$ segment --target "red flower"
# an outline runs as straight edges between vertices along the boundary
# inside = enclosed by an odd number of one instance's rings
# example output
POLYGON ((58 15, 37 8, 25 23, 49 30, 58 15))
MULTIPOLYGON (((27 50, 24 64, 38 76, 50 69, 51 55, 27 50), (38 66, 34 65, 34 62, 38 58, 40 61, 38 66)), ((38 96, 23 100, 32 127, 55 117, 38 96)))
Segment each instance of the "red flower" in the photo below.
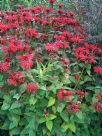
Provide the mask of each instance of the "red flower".
POLYGON ((14 86, 17 86, 18 84, 16 80, 11 78, 10 77, 7 81, 8 83, 14 86))
POLYGON ((24 68, 25 69, 30 69, 33 65, 34 64, 32 60, 33 59, 33 55, 31 54, 26 54, 22 56, 17 56, 18 60, 19 58, 20 63, 20 67, 24 68))
POLYGON ((28 83, 26 87, 28 92, 32 94, 35 93, 35 92, 39 87, 38 83, 28 83))
POLYGON ((97 99, 101 101, 102 101, 102 93, 100 93, 97 95, 97 99))
POLYGON ((73 93, 71 90, 68 91, 63 88, 62 88, 58 91, 57 96, 59 100, 60 100, 64 99, 62 100, 66 100, 68 98, 72 97, 73 93))
POLYGON ((56 0, 47 0, 50 4, 51 2, 51 4, 56 2, 56 0))
POLYGON ((49 43, 45 45, 45 50, 49 52, 53 52, 57 50, 58 50, 58 46, 56 44, 52 43, 49 43))
POLYGON ((63 98, 63 92, 61 91, 59 91, 57 95, 57 98, 60 100, 64 99, 63 98))
POLYGON ((16 72, 12 72, 10 75, 10 78, 6 81, 10 84, 16 86, 20 83, 21 84, 25 83, 24 82, 24 76, 22 72, 20 71, 16 72))
POLYGON ((67 21, 68 24, 70 25, 74 25, 75 26, 79 25, 78 21, 77 20, 72 18, 68 18, 67 21))
POLYGON ((0 62, 0 72, 7 72, 10 68, 10 64, 7 62, 0 62))
POLYGON ((99 67, 94 67, 93 69, 95 73, 100 74, 102 74, 102 67, 98 66, 99 67))
POLYGON ((79 47, 75 49, 74 50, 76 59, 78 60, 85 61, 88 63, 94 63, 95 61, 95 57, 93 52, 87 47, 79 47))
POLYGON ((102 103, 98 102, 97 102, 93 104, 93 106, 97 112, 100 112, 102 109, 102 103))
POLYGON ((69 43, 67 42, 66 42, 59 41, 55 42, 56 47, 60 48, 65 49, 69 46, 69 43))
POLYGON ((38 32, 34 29, 28 29, 25 31, 25 35, 30 38, 34 37, 35 38, 39 37, 38 36, 38 32))
POLYGON ((7 62, 8 62, 13 58, 10 56, 6 57, 3 59, 7 62))
POLYGON ((24 69, 30 69, 33 65, 34 64, 33 61, 21 61, 20 63, 20 67, 22 67, 24 69))
POLYGON ((81 97, 83 98, 85 96, 85 92, 84 92, 80 90, 76 90, 76 94, 77 94, 81 97))
POLYGON ((82 38, 77 35, 74 35, 71 39, 71 41, 77 44, 80 44, 82 42, 82 38))
POLYGON ((57 4, 58 7, 61 8, 65 5, 63 3, 61 4, 57 4))
POLYGON ((81 77, 77 74, 74 75, 74 76, 76 80, 79 80, 80 78, 81 77))
POLYGON ((65 40, 65 36, 61 35, 55 35, 54 38, 59 41, 61 41, 59 40, 63 41, 65 40))
POLYGON ((80 109, 80 105, 77 103, 72 101, 72 102, 69 103, 67 107, 70 112, 80 112, 79 107, 80 109))
POLYGON ((68 96, 72 96, 73 94, 74 93, 70 90, 68 91, 67 91, 66 95, 68 96))

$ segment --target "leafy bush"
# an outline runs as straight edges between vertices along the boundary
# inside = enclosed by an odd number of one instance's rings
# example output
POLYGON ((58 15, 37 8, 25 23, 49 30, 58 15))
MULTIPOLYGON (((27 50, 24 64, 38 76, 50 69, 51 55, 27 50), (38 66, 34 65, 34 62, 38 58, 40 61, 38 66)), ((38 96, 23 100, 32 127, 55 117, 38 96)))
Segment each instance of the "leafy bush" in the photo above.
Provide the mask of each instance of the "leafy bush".
POLYGON ((99 136, 102 132, 101 127, 102 99, 102 92, 101 81, 99 81, 98 87, 94 78, 95 74, 102 74, 102 67, 97 67, 96 65, 93 69, 93 64, 97 62, 97 56, 101 55, 102 51, 98 45, 91 45, 86 42, 85 39, 87 36, 84 30, 77 19, 78 16, 76 12, 68 12, 63 10, 64 5, 62 4, 57 5, 58 9, 53 8, 56 4, 56 0, 48 0, 51 6, 50 8, 43 6, 38 6, 31 8, 25 8, 21 5, 17 6, 17 12, 12 12, 8 11, 0 15, 1 19, 0 26, 0 49, 1 47, 0 56, 1 60, 0 65, 0 128, 4 130, 9 130, 10 136, 16 135, 25 136, 40 136, 53 135, 60 136, 64 136, 95 135, 99 136))

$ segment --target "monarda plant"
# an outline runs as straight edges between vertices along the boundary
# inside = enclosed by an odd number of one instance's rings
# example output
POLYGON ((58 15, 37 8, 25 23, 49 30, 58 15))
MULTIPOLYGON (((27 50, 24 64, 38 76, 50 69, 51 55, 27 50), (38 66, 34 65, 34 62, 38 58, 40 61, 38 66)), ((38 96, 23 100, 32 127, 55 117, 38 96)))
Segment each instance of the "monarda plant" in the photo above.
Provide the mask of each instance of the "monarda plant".
POLYGON ((0 14, 0 83, 0 128, 3 130, 8 130, 10 136, 79 136, 83 135, 88 136, 96 136, 94 135, 100 136, 101 132, 102 100, 102 82, 101 80, 97 86, 94 76, 97 74, 102 74, 102 67, 96 65, 97 61, 97 56, 101 55, 102 51, 100 47, 96 44, 95 45, 87 43, 85 39, 87 36, 84 30, 77 19, 78 13, 74 12, 64 11, 64 4, 56 4, 56 0, 48 0, 50 7, 46 7, 43 5, 31 8, 25 8, 21 5, 17 6, 17 12, 9 11, 0 14), (54 5, 58 6, 58 8, 54 10, 54 5))

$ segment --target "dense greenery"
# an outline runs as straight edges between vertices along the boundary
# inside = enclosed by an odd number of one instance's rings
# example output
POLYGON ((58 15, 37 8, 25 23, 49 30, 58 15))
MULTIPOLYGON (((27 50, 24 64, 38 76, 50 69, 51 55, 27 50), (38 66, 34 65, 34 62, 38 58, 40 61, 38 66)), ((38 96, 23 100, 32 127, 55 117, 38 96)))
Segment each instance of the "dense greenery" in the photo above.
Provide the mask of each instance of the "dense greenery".
POLYGON ((86 41, 88 37, 85 29, 80 23, 80 16, 75 6, 70 6, 76 11, 65 10, 66 5, 56 3, 56 0, 39 1, 39 3, 36 3, 33 1, 15 1, 18 3, 11 3, 11 1, 4 1, 6 5, 1 4, 5 7, 0 15, 1 20, 0 25, 0 95, 0 127, 4 136, 5 130, 9 133, 9 136, 101 136, 102 132, 102 80, 96 80, 96 76, 98 75, 102 76, 102 66, 97 66, 98 58, 102 53, 101 46, 98 44, 91 44, 86 41), (24 3, 26 8, 21 4, 24 3), (46 4, 42 5, 44 1, 46 4), (37 6, 33 7, 36 4, 37 6))

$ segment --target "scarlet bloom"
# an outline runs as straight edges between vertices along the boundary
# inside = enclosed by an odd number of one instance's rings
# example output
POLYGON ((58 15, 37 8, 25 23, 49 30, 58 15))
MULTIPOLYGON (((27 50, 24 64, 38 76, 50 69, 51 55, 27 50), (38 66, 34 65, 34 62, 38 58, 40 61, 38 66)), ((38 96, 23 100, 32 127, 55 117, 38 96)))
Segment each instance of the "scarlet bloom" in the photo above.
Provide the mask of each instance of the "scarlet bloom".
POLYGON ((102 67, 101 67, 97 66, 99 67, 94 67, 93 69, 95 73, 100 74, 102 74, 102 67))
POLYGON ((11 78, 10 77, 7 81, 10 85, 17 86, 18 84, 16 80, 11 78))
POLYGON ((26 87, 28 92, 32 94, 35 93, 35 90, 36 92, 39 87, 38 83, 28 83, 26 87))
POLYGON ((57 96, 59 100, 63 100, 61 99, 66 100, 68 98, 72 97, 73 93, 71 90, 68 90, 68 91, 63 88, 61 88, 58 93, 57 96))
POLYGON ((69 46, 69 42, 66 42, 59 41, 55 42, 56 47, 60 48, 65 49, 69 46))
POLYGON ((32 60, 33 59, 33 55, 31 54, 26 54, 22 56, 17 56, 17 57, 20 62, 19 64, 21 65, 19 66, 25 69, 30 69, 33 65, 34 64, 32 60))
POLYGON ((57 98, 60 100, 64 99, 63 98, 63 92, 61 91, 59 91, 57 95, 57 98))
POLYGON ((21 61, 20 63, 20 67, 22 67, 24 69, 30 69, 33 65, 34 64, 33 61, 29 60, 31 61, 21 61))
POLYGON ((83 98, 85 96, 85 92, 84 92, 80 90, 76 90, 76 94, 77 94, 81 97, 83 98))
POLYGON ((101 101, 102 101, 102 93, 100 93, 97 95, 97 99, 101 101))
POLYGON ((10 84, 16 86, 20 83, 21 84, 25 83, 24 82, 24 76, 22 72, 20 71, 16 72, 12 72, 10 75, 10 78, 6 81, 10 84))
POLYGON ((80 112, 79 107, 80 109, 80 105, 77 103, 72 101, 72 102, 69 103, 67 107, 70 112, 80 112))
POLYGON ((55 3, 57 1, 55 0, 46 0, 50 3, 55 3))
POLYGON ((71 41, 77 44, 80 44, 81 43, 83 39, 77 35, 74 35, 71 39, 71 41))
POLYGON ((63 3, 61 4, 57 4, 58 7, 61 8, 65 5, 63 3))
POLYGON ((37 38, 38 34, 38 32, 34 29, 28 29, 25 31, 25 35, 30 38, 35 37, 33 38, 37 38))
POLYGON ((59 40, 64 41, 65 40, 65 36, 61 35, 55 35, 54 38, 59 41, 59 40))
POLYGON ((59 47, 55 44, 53 43, 49 43, 45 45, 45 50, 48 52, 53 52, 57 50, 58 48, 59 47))
POLYGON ((10 64, 7 62, 0 62, 0 72, 7 72, 10 68, 10 64))
POLYGON ((80 76, 77 74, 74 75, 74 76, 76 80, 80 79, 80 76))
POLYGON ((13 58, 10 56, 6 57, 3 59, 7 62, 8 62, 13 58))
POLYGON ((97 112, 100 112, 102 109, 102 103, 98 102, 97 102, 93 104, 93 106, 97 112))

